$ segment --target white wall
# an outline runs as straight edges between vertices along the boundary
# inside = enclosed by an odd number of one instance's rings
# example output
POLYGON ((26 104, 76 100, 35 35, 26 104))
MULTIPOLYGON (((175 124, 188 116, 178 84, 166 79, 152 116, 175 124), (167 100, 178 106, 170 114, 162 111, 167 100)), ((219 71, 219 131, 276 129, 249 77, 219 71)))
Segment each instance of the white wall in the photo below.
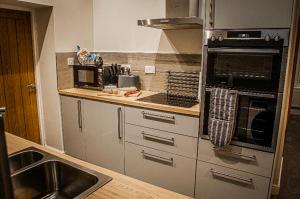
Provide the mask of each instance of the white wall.
POLYGON ((55 39, 55 44, 56 52, 74 52, 76 44, 80 44, 81 46, 92 50, 94 41, 93 38, 93 0, 53 0, 54 10, 55 39))
POLYGON ((170 30, 166 31, 150 28, 137 26, 137 19, 157 18, 161 18, 165 17, 165 0, 94 0, 94 50, 97 51, 120 52, 150 52, 173 53, 201 53, 202 30, 170 30))

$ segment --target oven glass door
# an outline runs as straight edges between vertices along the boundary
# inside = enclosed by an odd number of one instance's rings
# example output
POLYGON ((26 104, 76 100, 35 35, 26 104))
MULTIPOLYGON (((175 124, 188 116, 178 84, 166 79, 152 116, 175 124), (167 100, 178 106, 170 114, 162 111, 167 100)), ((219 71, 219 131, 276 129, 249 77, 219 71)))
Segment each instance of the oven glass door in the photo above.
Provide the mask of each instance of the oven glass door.
MULTIPOLYGON (((239 143, 245 143, 249 146, 260 146, 269 148, 273 148, 272 144, 274 133, 274 129, 276 109, 277 99, 275 98, 270 98, 255 96, 239 95, 238 98, 237 114, 235 122, 235 130, 233 140, 239 143)), ((210 107, 210 91, 206 91, 205 94, 204 119, 203 124, 203 135, 206 136, 208 135, 208 126, 210 107)))
POLYGON ((273 92, 277 92, 278 90, 281 67, 281 51, 278 49, 264 49, 260 48, 256 49, 252 48, 208 48, 207 53, 208 58, 207 61, 207 86, 215 86, 228 87, 243 90, 249 90, 273 92))

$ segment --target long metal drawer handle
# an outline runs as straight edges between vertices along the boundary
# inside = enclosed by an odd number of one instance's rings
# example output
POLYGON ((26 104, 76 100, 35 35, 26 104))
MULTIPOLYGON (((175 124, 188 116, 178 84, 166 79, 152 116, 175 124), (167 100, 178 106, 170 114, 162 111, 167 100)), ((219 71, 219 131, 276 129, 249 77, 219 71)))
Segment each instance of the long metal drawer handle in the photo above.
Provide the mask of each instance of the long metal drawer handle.
POLYGON ((156 119, 165 120, 165 121, 175 123, 175 116, 170 116, 162 115, 154 114, 147 112, 142 111, 143 117, 145 119, 152 118, 156 119))
POLYGON ((281 52, 277 49, 243 49, 239 48, 241 49, 235 48, 210 48, 209 47, 208 52, 218 52, 222 53, 220 52, 227 53, 251 53, 268 54, 278 54, 281 52))
POLYGON ((214 24, 214 0, 212 0, 210 1, 209 10, 209 23, 212 28, 214 24))
POLYGON ((173 158, 165 158, 155 155, 147 153, 143 150, 141 152, 143 156, 143 158, 150 160, 149 159, 153 161, 167 165, 172 166, 174 165, 174 161, 173 158))
POLYGON ((122 134, 121 130, 122 132, 121 128, 122 130, 122 125, 121 127, 122 123, 121 121, 122 115, 122 110, 119 106, 118 111, 118 138, 121 139, 123 138, 122 134))
POLYGON ((79 100, 77 101, 78 111, 78 125, 81 130, 82 130, 82 109, 81 100, 79 100))
POLYGON ((224 149, 216 147, 213 147, 214 150, 218 152, 222 152, 238 156, 241 158, 245 158, 250 160, 252 161, 256 161, 257 159, 256 155, 245 155, 241 153, 234 152, 224 149))
POLYGON ((168 143, 166 144, 174 146, 175 142, 175 139, 173 138, 165 138, 158 136, 153 135, 145 133, 146 132, 142 131, 143 138, 145 139, 149 138, 154 141, 157 141, 159 143, 168 143))
POLYGON ((211 167, 210 171, 212 174, 213 175, 222 177, 227 178, 228 178, 237 182, 244 183, 252 185, 253 184, 253 180, 252 178, 246 179, 241 177, 235 176, 228 174, 227 174, 220 172, 216 171, 212 168, 211 167))

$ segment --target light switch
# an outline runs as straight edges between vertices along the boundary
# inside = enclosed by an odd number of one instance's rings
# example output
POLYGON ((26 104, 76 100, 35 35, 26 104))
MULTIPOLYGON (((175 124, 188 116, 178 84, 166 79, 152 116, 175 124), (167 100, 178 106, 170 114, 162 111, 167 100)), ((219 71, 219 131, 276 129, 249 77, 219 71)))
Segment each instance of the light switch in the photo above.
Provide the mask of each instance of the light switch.
POLYGON ((67 60, 67 63, 69 66, 74 65, 74 58, 73 57, 69 57, 67 60))
POLYGON ((149 65, 145 66, 145 73, 148 74, 155 74, 156 72, 156 67, 153 65, 149 65))

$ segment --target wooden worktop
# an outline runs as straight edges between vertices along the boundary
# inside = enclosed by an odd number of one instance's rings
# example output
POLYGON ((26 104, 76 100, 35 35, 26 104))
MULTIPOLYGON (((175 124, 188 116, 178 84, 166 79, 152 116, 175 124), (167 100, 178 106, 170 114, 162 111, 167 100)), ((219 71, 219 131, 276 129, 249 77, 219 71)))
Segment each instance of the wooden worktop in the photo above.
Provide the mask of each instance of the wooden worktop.
POLYGON ((152 185, 123 175, 91 164, 52 150, 42 146, 7 133, 6 136, 7 137, 8 153, 10 154, 23 149, 30 147, 35 147, 70 161, 87 168, 104 174, 109 176, 113 178, 113 180, 89 196, 88 199, 192 199, 190 198, 162 188, 158 187, 152 185))
POLYGON ((108 96, 104 95, 104 93, 99 91, 84 89, 73 88, 69 89, 66 89, 58 91, 61 95, 77 97, 100 101, 113 103, 125 105, 138 107, 152 109, 156 110, 169 112, 183 114, 185 115, 198 117, 200 114, 200 109, 199 104, 196 105, 190 108, 186 108, 167 105, 163 105, 159 104, 137 101, 137 99, 145 97, 152 95, 157 94, 157 93, 149 91, 142 91, 142 94, 138 97, 128 97, 108 96))

